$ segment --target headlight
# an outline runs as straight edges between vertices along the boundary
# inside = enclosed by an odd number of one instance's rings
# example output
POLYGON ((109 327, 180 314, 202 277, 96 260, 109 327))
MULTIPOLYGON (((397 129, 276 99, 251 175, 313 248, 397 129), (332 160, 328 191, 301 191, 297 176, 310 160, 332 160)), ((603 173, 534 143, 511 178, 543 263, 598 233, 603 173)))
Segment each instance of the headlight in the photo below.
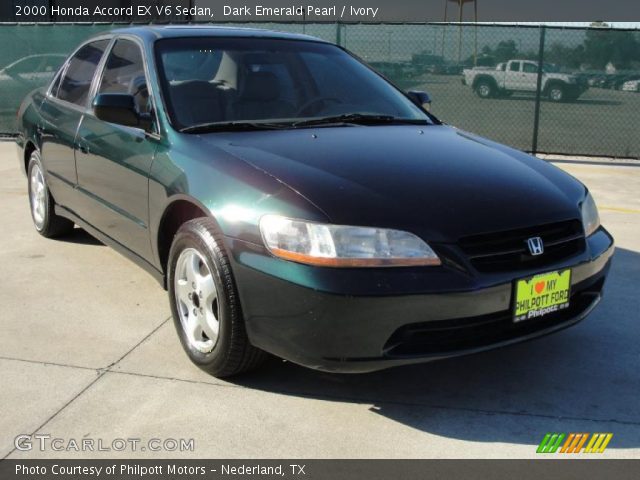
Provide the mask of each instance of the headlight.
POLYGON ((331 267, 376 267, 440 265, 441 261, 431 248, 422 240, 409 232, 369 227, 346 226, 315 223, 273 215, 264 215, 260 221, 260 229, 265 244, 271 253, 280 258, 306 264, 331 267))
POLYGON ((595 203, 590 193, 588 193, 584 201, 583 201, 581 209, 583 226, 585 234, 585 236, 589 236, 597 230, 600 225, 600 221, 598 211, 595 203))

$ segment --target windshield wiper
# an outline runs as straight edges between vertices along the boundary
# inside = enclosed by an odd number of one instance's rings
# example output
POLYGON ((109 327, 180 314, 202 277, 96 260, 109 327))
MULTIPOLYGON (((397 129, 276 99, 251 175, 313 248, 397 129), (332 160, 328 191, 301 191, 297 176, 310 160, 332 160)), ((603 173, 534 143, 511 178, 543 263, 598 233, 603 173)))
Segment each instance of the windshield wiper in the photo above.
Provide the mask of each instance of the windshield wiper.
POLYGON ((296 128, 312 126, 342 124, 376 125, 385 124, 403 124, 424 125, 428 124, 425 120, 415 119, 407 119, 396 117, 389 115, 350 113, 338 115, 291 122, 276 123, 272 122, 239 121, 225 122, 214 122, 199 124, 182 128, 180 133, 194 133, 228 131, 244 131, 267 130, 296 128))
POLYGON ((200 133, 207 132, 230 131, 244 131, 267 130, 289 128, 289 125, 276 123, 262 122, 232 121, 234 122, 216 122, 206 123, 185 127, 179 130, 182 133, 200 133))
POLYGON ((396 117, 389 115, 372 114, 350 113, 346 114, 303 120, 295 122, 291 125, 293 128, 320 125, 341 124, 377 125, 384 124, 402 124, 425 125, 428 123, 424 120, 416 119, 408 119, 396 117))

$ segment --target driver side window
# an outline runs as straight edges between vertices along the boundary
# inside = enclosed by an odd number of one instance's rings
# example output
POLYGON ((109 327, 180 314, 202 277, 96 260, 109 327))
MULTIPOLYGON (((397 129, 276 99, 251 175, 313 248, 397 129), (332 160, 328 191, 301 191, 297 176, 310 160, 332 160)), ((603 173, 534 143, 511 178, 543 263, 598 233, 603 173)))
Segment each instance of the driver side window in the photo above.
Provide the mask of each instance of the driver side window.
POLYGON ((109 93, 128 94, 134 97, 137 109, 141 113, 150 113, 152 107, 149 97, 149 93, 146 81, 143 59, 141 51, 137 44, 128 40, 118 39, 109 53, 99 88, 98 93, 109 93))

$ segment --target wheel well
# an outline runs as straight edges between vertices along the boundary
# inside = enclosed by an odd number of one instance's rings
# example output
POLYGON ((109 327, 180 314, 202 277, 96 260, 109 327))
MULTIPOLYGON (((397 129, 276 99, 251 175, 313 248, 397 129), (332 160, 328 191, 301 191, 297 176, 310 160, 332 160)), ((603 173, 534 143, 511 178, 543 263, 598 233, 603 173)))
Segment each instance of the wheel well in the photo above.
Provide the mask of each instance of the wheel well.
POLYGON ((475 79, 473 83, 473 88, 477 88, 477 86, 481 83, 488 83, 495 87, 497 86, 496 80, 492 77, 484 75, 485 76, 480 76, 475 79))
POLYGON ((159 258, 163 272, 167 274, 167 263, 170 249, 174 237, 181 225, 190 220, 201 217, 206 217, 208 214, 195 204, 185 200, 176 200, 168 206, 163 215, 158 229, 157 246, 159 258))
POLYGON ((29 174, 28 173, 28 167, 30 158, 32 153, 36 150, 36 146, 30 141, 29 141, 25 144, 24 153, 24 161, 25 173, 29 174))
POLYGON ((549 90, 553 87, 555 86, 559 86, 563 88, 564 89, 566 85, 566 83, 562 81, 558 80, 552 80, 546 84, 543 92, 544 94, 548 94, 549 90))

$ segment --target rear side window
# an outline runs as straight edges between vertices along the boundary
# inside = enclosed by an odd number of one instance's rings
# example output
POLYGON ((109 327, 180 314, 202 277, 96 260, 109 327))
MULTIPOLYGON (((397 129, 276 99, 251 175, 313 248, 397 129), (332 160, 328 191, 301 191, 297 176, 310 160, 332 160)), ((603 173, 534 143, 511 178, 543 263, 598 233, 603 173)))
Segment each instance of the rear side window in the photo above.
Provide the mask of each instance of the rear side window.
POLYGON ((57 98, 82 106, 86 105, 86 103, 92 80, 99 62, 110 40, 105 39, 89 43, 81 48, 70 60, 63 78, 58 89, 57 98))
POLYGON ((536 65, 531 63, 524 63, 523 67, 523 71, 526 73, 537 73, 538 69, 536 65))
POLYGON ((149 100, 149 96, 144 69, 143 57, 140 49, 136 43, 126 40, 118 40, 115 44, 108 56, 103 75, 99 89, 99 93, 109 93, 128 94, 134 97, 138 111, 142 113, 148 113, 151 109, 149 100))

